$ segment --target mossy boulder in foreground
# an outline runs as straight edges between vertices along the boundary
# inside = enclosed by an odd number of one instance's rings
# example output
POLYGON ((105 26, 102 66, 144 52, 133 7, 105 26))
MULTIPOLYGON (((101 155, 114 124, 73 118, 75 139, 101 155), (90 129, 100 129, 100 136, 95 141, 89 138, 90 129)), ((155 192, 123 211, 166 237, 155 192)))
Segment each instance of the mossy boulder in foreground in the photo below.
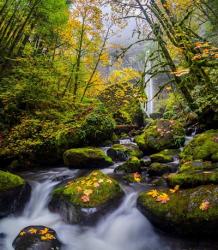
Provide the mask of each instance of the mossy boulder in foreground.
POLYGON ((185 131, 182 126, 178 121, 173 120, 159 119, 161 120, 156 120, 151 123, 144 131, 143 134, 139 135, 140 136, 135 137, 135 141, 138 145, 141 150, 146 153, 154 152, 158 152, 164 149, 178 148, 182 145, 184 144, 185 138, 185 131))
POLYGON ((60 250, 61 248, 61 244, 57 237, 56 232, 50 228, 49 228, 42 226, 29 226, 20 231, 19 235, 16 237, 13 243, 13 246, 15 250, 27 250, 32 249, 32 250, 36 249, 41 250, 60 250))
POLYGON ((134 156, 140 158, 144 155, 143 154, 136 145, 132 144, 125 145, 119 144, 114 144, 109 150, 108 148, 107 154, 115 161, 124 161, 129 159, 129 157, 134 156))
POLYGON ((156 226, 165 231, 167 231, 181 235, 188 236, 192 236, 217 237, 218 231, 218 185, 211 185, 209 186, 201 186, 196 188, 183 190, 174 193, 164 190, 159 190, 159 193, 164 192, 168 195, 169 199, 166 203, 162 203, 155 200, 157 199, 151 196, 146 192, 141 193, 138 198, 137 205, 140 211, 156 226))
POLYGON ((86 147, 88 148, 80 148, 70 149, 66 151, 65 152, 63 156, 64 162, 65 165, 74 168, 82 169, 97 168, 102 168, 110 166, 113 163, 111 158, 106 155, 102 149, 96 148, 86 147))
POLYGON ((205 132, 195 136, 184 148, 180 155, 183 161, 198 160, 210 160, 214 162, 218 162, 218 130, 209 130, 205 132))
POLYGON ((12 174, 8 172, 0 171, 0 218, 7 216, 11 214, 17 213, 21 212, 24 207, 26 202, 29 200, 30 196, 30 186, 20 177, 16 175, 12 174))
POLYGON ((83 177, 70 181, 66 184, 54 190, 52 199, 49 205, 50 210, 55 212, 59 212, 65 221, 73 224, 77 223, 82 224, 91 224, 96 223, 97 220, 108 212, 117 207, 120 203, 124 194, 117 181, 116 181, 99 171, 94 171, 87 176, 83 177))

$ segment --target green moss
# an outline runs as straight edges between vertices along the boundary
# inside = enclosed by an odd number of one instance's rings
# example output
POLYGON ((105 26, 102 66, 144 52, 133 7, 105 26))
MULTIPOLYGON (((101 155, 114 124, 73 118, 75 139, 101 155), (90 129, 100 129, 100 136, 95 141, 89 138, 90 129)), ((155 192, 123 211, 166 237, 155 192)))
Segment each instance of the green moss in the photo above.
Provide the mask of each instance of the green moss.
POLYGON ((115 172, 133 173, 137 172, 141 172, 141 164, 140 160, 136 157, 132 157, 123 164, 119 166, 115 169, 115 172))
POLYGON ((112 155, 113 157, 113 154, 116 159, 115 155, 117 155, 119 157, 120 154, 126 156, 126 158, 131 157, 136 157, 141 158, 143 155, 142 151, 139 150, 137 146, 127 145, 118 144, 114 144, 108 151, 108 153, 113 159, 112 155))
POLYGON ((213 162, 208 161, 204 162, 200 160, 196 160, 194 161, 190 161, 182 164, 179 169, 179 173, 185 172, 188 171, 193 171, 200 170, 205 171, 210 170, 215 168, 214 164, 211 163, 213 162))
POLYGON ((117 181, 116 181, 99 171, 94 171, 86 177, 82 177, 68 183, 64 186, 58 188, 54 190, 53 194, 58 197, 63 198, 77 206, 82 207, 97 207, 102 205, 115 198, 120 196, 122 193, 122 191, 117 181), (88 197, 89 200, 85 202, 81 198, 85 195, 86 199, 88 197))
POLYGON ((181 124, 177 121, 160 119, 161 120, 157 120, 153 121, 147 128, 146 127, 143 134, 136 137, 135 140, 141 150, 147 152, 147 151, 156 152, 160 151, 167 148, 178 148, 184 143, 185 137, 185 132, 181 124))
POLYGON ((218 220, 218 198, 218 187, 213 185, 208 186, 203 186, 191 189, 182 190, 172 194, 169 191, 162 189, 158 192, 163 192, 168 194, 170 199, 165 205, 157 201, 146 193, 144 192, 139 195, 139 199, 138 201, 140 204, 142 206, 153 215, 161 219, 170 223, 175 223, 175 226, 179 226, 182 231, 184 225, 186 225, 188 231, 192 231, 192 223, 198 223, 205 222, 218 220), (201 203, 205 201, 210 201, 210 208, 206 211, 202 211, 200 208, 201 203))
POLYGON ((171 171, 171 166, 165 165, 167 164, 158 163, 154 162, 156 163, 153 163, 149 166, 148 170, 148 174, 152 176, 160 176, 166 173, 172 172, 171 171))
POLYGON ((170 186, 180 185, 182 187, 192 187, 209 184, 217 184, 218 182, 218 169, 214 170, 206 171, 187 171, 180 173, 174 174, 170 174, 167 178, 168 181, 170 186))
POLYGON ((218 147, 218 131, 216 130, 210 130, 205 132, 194 137, 184 148, 180 155, 183 161, 192 160, 208 160, 217 161, 218 147))
POLYGON ((111 165, 113 163, 111 158, 106 155, 102 149, 97 148, 85 147, 87 148, 82 148, 70 149, 66 151, 65 152, 63 156, 64 162, 65 165, 74 167, 79 168, 96 168, 103 167, 111 165))
POLYGON ((166 149, 158 153, 154 154, 153 153, 150 157, 153 162, 157 162, 164 163, 171 162, 173 161, 175 156, 179 154, 179 151, 178 150, 170 149, 166 149))
POLYGON ((0 170, 0 191, 3 191, 18 187, 19 186, 24 185, 25 182, 24 181, 22 178, 16 175, 12 174, 8 172, 5 172, 0 170))

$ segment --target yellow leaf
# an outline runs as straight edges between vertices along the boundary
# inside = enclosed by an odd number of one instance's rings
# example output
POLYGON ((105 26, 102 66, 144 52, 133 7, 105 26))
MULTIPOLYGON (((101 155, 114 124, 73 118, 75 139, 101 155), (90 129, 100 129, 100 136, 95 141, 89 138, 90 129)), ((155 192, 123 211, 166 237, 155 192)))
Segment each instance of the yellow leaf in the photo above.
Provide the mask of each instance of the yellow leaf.
POLYGON ((31 234, 36 234, 37 233, 37 229, 33 228, 31 228, 27 231, 31 234))
POLYGON ((210 208, 210 202, 208 201, 203 201, 200 205, 199 207, 201 209, 199 210, 206 211, 210 208))
POLYGON ((147 195, 152 196, 154 198, 156 198, 159 194, 159 192, 155 189, 152 190, 148 192, 147 191, 147 195))
POLYGON ((85 190, 82 192, 87 196, 91 195, 93 192, 93 190, 89 189, 85 190))
POLYGON ((43 230, 40 230, 39 234, 43 235, 48 233, 49 229, 45 227, 43 230))
POLYGON ((19 235, 22 236, 24 236, 26 233, 27 232, 21 231, 19 235))
POLYGON ((181 186, 177 185, 173 188, 175 189, 170 189, 171 194, 172 193, 176 193, 179 189, 180 187, 181 186))
POLYGON ((156 200, 157 201, 163 204, 168 202, 170 199, 168 195, 169 194, 163 193, 159 195, 156 200))

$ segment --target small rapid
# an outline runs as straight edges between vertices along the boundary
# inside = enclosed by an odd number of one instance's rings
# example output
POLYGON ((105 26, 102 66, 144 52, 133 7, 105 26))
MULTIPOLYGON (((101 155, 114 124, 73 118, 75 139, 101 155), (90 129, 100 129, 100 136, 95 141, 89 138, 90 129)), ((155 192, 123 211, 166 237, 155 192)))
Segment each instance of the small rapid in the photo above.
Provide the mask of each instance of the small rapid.
POLYGON ((170 249, 169 248, 161 246, 158 235, 154 232, 152 226, 142 214, 137 210, 136 206, 137 192, 133 191, 127 194, 122 204, 115 211, 104 218, 94 227, 83 227, 76 225, 71 225, 64 223, 58 214, 52 213, 48 210, 48 204, 52 190, 58 183, 58 181, 54 181, 55 178, 63 176, 67 174, 71 178, 76 176, 79 171, 69 171, 65 168, 55 169, 56 170, 40 171, 37 173, 31 172, 25 175, 31 185, 32 189, 31 197, 21 216, 10 216, 1 220, 0 223, 0 233, 4 236, 0 240, 0 250, 13 250, 12 243, 15 238, 22 229, 28 226, 41 225, 49 227, 55 230, 59 238, 63 244, 63 250, 87 250, 91 249, 100 250, 146 250, 170 249))

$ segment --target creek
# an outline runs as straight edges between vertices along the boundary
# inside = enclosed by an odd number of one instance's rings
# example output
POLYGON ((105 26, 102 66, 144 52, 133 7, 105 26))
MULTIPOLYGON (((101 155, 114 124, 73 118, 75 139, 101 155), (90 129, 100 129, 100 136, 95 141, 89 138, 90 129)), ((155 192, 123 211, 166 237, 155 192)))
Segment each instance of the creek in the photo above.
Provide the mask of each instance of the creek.
MULTIPOLYGON (((60 182, 62 178, 75 178, 80 174, 80 170, 73 170, 63 167, 50 169, 26 172, 21 174, 30 184, 32 188, 31 197, 23 212, 20 216, 10 216, 0 221, 0 250, 13 250, 12 243, 15 238, 22 229, 28 226, 32 226, 41 225, 49 227, 53 229, 57 232, 58 237, 63 244, 62 250, 215 250, 218 245, 208 242, 202 242, 191 240, 190 241, 166 235, 155 228, 149 222, 139 211, 136 206, 136 202, 139 191, 148 189, 150 184, 139 184, 121 185, 125 192, 125 197, 122 203, 117 209, 100 220, 97 225, 90 227, 66 224, 58 214, 52 213, 48 210, 48 205, 53 188, 60 182)), ((119 164, 115 164, 111 168, 101 170, 108 174, 112 174, 114 168, 119 164)), ((129 140, 121 143, 133 143, 129 140)), ((108 149, 104 148, 105 152, 108 149)))

